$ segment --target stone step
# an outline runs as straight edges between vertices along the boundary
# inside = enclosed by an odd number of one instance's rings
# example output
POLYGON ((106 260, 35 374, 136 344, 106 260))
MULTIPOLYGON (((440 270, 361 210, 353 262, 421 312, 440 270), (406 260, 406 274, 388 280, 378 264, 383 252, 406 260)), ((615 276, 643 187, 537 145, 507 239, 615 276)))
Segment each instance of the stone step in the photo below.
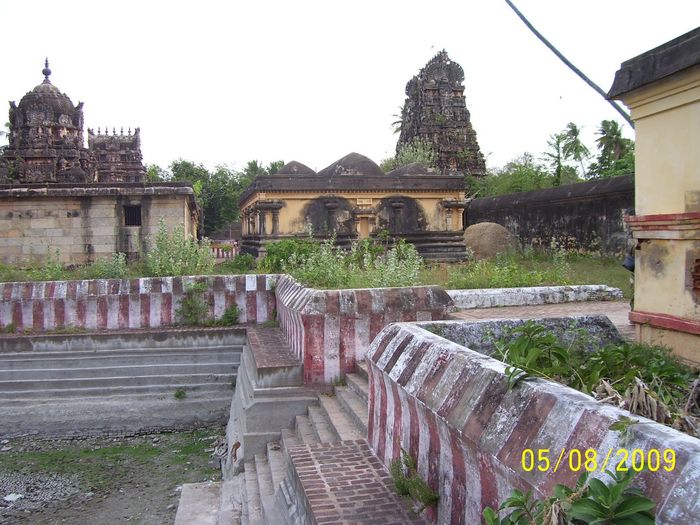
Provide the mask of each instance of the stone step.
POLYGON ((261 508, 263 518, 269 511, 273 505, 274 490, 270 466, 266 456, 262 454, 256 454, 254 459, 258 486, 258 491, 260 496, 261 508))
POLYGON ((59 358, 47 357, 18 356, 11 359, 0 359, 0 370, 34 369, 81 368, 141 365, 164 363, 175 364, 231 362, 237 365, 240 363, 240 352, 181 351, 176 353, 120 354, 103 355, 94 353, 78 357, 74 355, 59 358))
POLYGON ((273 492, 277 491, 286 473, 285 456, 281 446, 279 442, 269 442, 267 445, 267 457, 272 477, 273 492))
POLYGON ((301 443, 295 432, 289 429, 282 429, 281 434, 281 444, 285 452, 289 450, 290 447, 299 446, 301 443))
POLYGON ((343 408, 335 396, 323 395, 319 395, 319 400, 324 419, 328 422, 329 429, 333 436, 333 439, 323 442, 334 442, 340 440, 354 440, 366 438, 366 432, 364 435, 356 424, 343 408))
POLYGON ((361 398, 351 387, 345 387, 339 386, 335 388, 337 401, 346 414, 361 433, 363 438, 367 437, 368 414, 368 407, 367 400, 361 398))
POLYGON ((190 384, 215 383, 231 383, 232 377, 236 374, 228 373, 205 373, 201 374, 191 373, 190 374, 172 375, 117 376, 94 378, 61 379, 19 380, 12 380, 0 381, 0 392, 15 392, 45 390, 70 390, 84 388, 93 388, 122 387, 131 386, 136 387, 156 385, 168 385, 172 387, 178 387, 190 384))
POLYGON ((232 381, 236 378, 235 373, 228 382, 217 382, 169 384, 157 384, 137 386, 119 386, 105 387, 101 386, 82 388, 40 389, 7 391, 3 390, 0 384, 0 399, 3 399, 3 403, 17 403, 31 401, 51 400, 57 398, 106 398, 112 396, 122 396, 152 394, 171 396, 180 388, 187 393, 194 392, 207 392, 227 394, 230 398, 233 394, 232 381))
POLYGON ((216 374, 227 373, 234 374, 237 369, 237 363, 229 362, 197 362, 172 364, 166 362, 162 363, 134 364, 117 366, 95 367, 38 368, 5 370, 0 369, 0 385, 5 381, 24 381, 78 379, 91 379, 117 377, 157 376, 178 376, 192 374, 216 374))
POLYGON ((233 476, 232 478, 221 482, 219 511, 218 516, 217 525, 241 525, 242 519, 242 488, 241 484, 244 483, 243 476, 233 476))
POLYGON ((221 482, 214 482, 210 481, 201 483, 191 483, 183 484, 174 524, 177 525, 218 525, 220 501, 221 482))
POLYGON ((245 490, 245 501, 246 505, 244 517, 244 521, 251 523, 262 519, 262 507, 257 476, 256 463, 253 459, 252 461, 245 462, 244 466, 245 490))
POLYGON ((72 349, 68 346, 55 349, 33 350, 16 351, 6 349, 0 352, 0 361, 18 358, 23 359, 57 359, 77 357, 104 356, 125 356, 129 355, 140 356, 151 354, 189 354, 201 352, 220 353, 241 353, 244 345, 204 345, 199 343, 194 346, 170 346, 166 347, 150 346, 144 341, 144 346, 114 347, 102 348, 98 346, 72 349))
POLYGON ((319 443, 319 439, 308 416, 303 416, 297 415, 295 419, 296 436, 300 443, 301 444, 314 444, 319 443))
POLYGON ((359 360, 361 361, 356 361, 355 369, 355 373, 366 381, 368 381, 368 375, 367 364, 365 360, 359 360))
POLYGON ((321 443, 333 443, 339 439, 331 423, 326 416, 323 408, 314 406, 310 406, 308 409, 308 416, 315 434, 321 443))
POLYGON ((349 388, 362 399, 364 403, 368 403, 369 389, 369 384, 366 378, 361 377, 358 373, 350 373, 345 376, 346 383, 349 388))

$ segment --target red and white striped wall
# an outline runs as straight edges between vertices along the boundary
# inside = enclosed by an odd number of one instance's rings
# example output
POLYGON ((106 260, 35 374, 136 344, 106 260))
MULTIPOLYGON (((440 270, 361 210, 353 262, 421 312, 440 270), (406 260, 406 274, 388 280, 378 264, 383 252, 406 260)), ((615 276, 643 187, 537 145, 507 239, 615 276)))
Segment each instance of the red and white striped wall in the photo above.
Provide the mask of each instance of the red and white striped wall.
POLYGON ((0 329, 13 324, 17 330, 28 329, 39 332, 66 327, 75 327, 87 329, 125 329, 154 328, 173 325, 177 322, 176 311, 185 286, 196 281, 209 281, 209 291, 204 294, 209 303, 210 314, 218 319, 231 304, 237 304, 240 312, 239 321, 243 323, 261 323, 274 318, 275 303, 274 290, 275 275, 236 275, 231 276, 141 278, 128 280, 108 279, 69 281, 0 283, 1 298, 0 307, 0 329))
POLYGON ((663 466, 652 472, 647 469, 636 477, 634 483, 656 502, 657 524, 695 523, 700 513, 700 440, 635 415, 643 424, 633 426, 629 441, 624 443, 620 433, 608 429, 621 416, 629 413, 596 401, 578 391, 544 380, 529 380, 508 391, 504 364, 439 337, 414 324, 401 323, 388 326, 373 340, 367 355, 370 380, 368 441, 380 459, 387 465, 405 450, 417 459, 419 473, 441 497, 431 518, 439 524, 481 524, 481 514, 486 505, 496 509, 512 490, 533 491, 537 497, 550 496, 555 484, 574 485, 580 474, 569 467, 569 453, 565 454, 556 473, 552 469, 562 451, 594 449, 597 454, 597 478, 610 479, 601 473, 608 451, 613 451, 607 469, 613 469, 627 453, 640 449, 648 459, 650 451, 675 450, 676 462, 670 472, 663 466), (534 468, 529 473, 522 468, 523 449, 546 452, 552 464, 544 473, 534 468))
POLYGON ((372 340, 387 324, 397 321, 425 321, 445 319, 453 302, 442 288, 434 286, 395 288, 330 290, 317 290, 304 287, 286 274, 278 280, 276 290, 278 319, 290 345, 303 361, 305 383, 330 383, 355 369, 355 362, 364 358, 372 340))

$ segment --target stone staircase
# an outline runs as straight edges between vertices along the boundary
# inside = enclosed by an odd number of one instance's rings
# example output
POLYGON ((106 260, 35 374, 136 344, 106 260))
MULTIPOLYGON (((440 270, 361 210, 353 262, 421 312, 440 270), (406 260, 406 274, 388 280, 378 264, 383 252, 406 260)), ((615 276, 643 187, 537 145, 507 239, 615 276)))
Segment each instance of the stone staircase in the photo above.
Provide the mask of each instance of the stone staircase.
POLYGON ((0 437, 12 437, 29 434, 47 437, 76 435, 121 434, 225 422, 245 340, 245 332, 239 329, 206 331, 199 337, 188 331, 157 332, 108 336, 100 334, 78 334, 72 336, 72 343, 59 336, 4 338, 0 343, 0 418, 0 437))

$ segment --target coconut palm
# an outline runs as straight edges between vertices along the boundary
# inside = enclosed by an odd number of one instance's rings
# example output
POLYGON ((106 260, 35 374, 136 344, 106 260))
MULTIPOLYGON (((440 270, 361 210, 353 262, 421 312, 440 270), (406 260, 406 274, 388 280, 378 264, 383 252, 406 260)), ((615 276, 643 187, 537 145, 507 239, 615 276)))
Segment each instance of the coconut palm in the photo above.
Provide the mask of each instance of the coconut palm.
POLYGON ((598 134, 597 144, 601 158, 609 162, 617 160, 623 157, 629 148, 629 140, 623 138, 621 128, 617 121, 607 120, 603 120, 597 134, 598 134))
POLYGON ((547 144, 551 150, 544 152, 545 157, 549 160, 550 164, 554 171, 554 185, 557 186, 561 185, 564 158, 563 147, 566 137, 565 133, 558 133, 550 136, 547 144))
POLYGON ((572 122, 569 122, 564 132, 564 137, 562 147, 562 152, 565 159, 572 159, 580 163, 582 171, 582 176, 585 177, 586 172, 583 160, 590 157, 590 152, 586 146, 580 141, 580 128, 572 122))

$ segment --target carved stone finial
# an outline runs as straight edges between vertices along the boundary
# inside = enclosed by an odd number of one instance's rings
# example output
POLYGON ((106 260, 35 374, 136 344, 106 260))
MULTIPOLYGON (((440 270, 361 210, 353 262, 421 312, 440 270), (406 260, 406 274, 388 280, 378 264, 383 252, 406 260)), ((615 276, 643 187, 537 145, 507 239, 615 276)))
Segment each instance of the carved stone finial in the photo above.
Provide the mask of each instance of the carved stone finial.
POLYGON ((128 130, 128 134, 130 137, 131 133, 131 129, 129 126, 128 130))
POLYGON ((45 76, 44 83, 50 83, 49 76, 51 75, 51 71, 49 68, 49 64, 48 59, 46 56, 45 63, 45 67, 42 71, 42 74, 45 76))
POLYGON ((123 135, 123 125, 120 130, 120 135, 124 136, 123 135))
POLYGON ((98 130, 97 134, 99 135, 101 134, 101 130, 99 126, 98 129, 98 130))
POLYGON ((113 129, 113 136, 116 136, 116 130, 114 126, 113 129))

